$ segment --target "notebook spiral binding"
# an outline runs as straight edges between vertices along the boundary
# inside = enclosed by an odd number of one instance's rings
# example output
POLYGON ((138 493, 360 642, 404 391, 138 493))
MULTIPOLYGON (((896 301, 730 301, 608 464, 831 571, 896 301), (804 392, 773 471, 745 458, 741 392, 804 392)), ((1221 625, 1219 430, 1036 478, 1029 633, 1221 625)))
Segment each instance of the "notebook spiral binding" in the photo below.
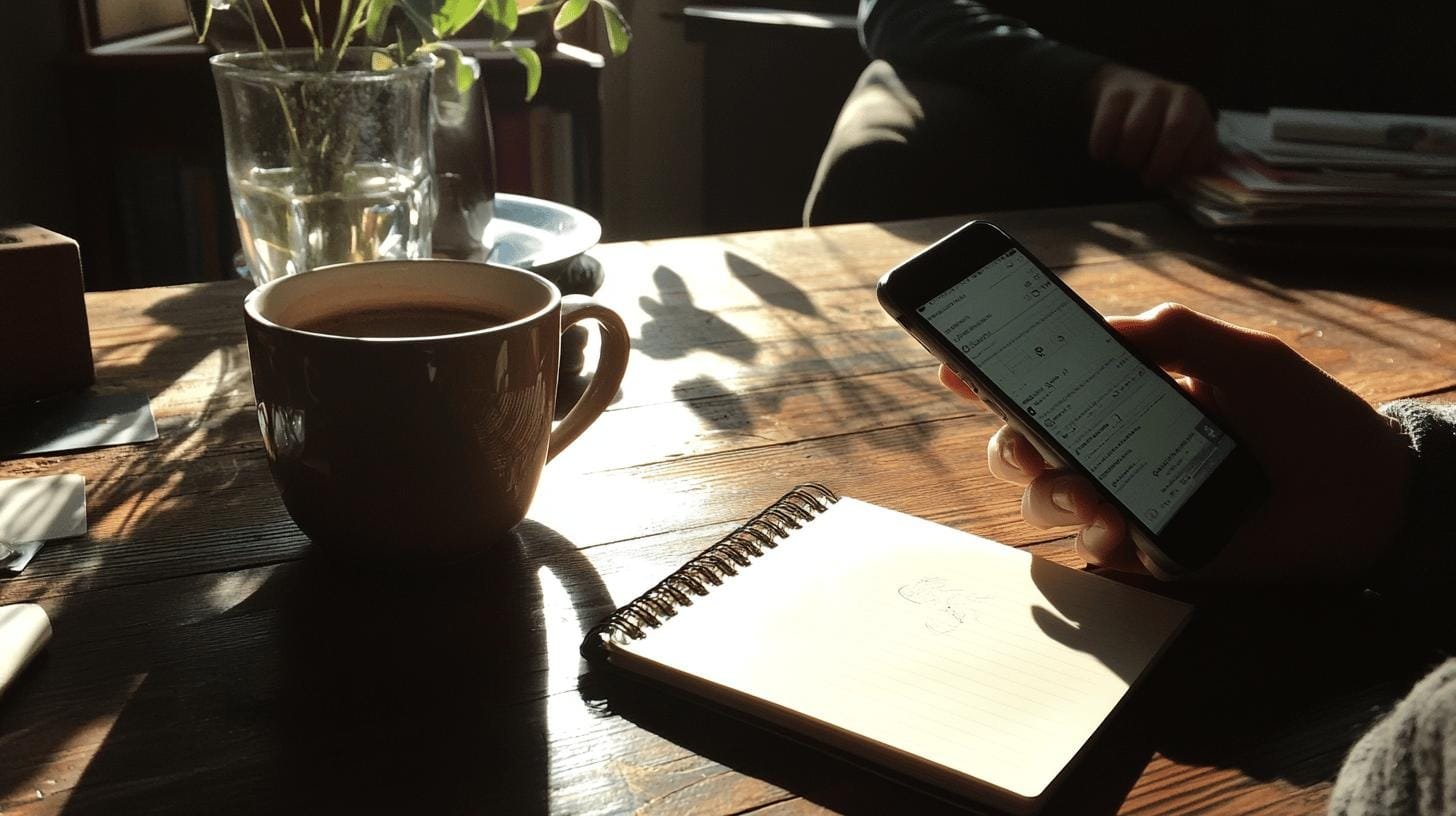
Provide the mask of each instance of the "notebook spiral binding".
POLYGON ((694 597, 708 596, 711 587, 722 585, 725 578, 737 575, 739 569, 748 567, 768 550, 778 547, 778 542, 828 508, 840 498, 833 490, 819 483, 804 483, 793 488, 767 508, 686 563, 639 597, 623 606, 589 631, 583 643, 583 652, 589 657, 599 656, 599 649, 608 640, 623 643, 645 637, 647 630, 661 626, 663 621, 676 615, 679 608, 692 605, 694 597))

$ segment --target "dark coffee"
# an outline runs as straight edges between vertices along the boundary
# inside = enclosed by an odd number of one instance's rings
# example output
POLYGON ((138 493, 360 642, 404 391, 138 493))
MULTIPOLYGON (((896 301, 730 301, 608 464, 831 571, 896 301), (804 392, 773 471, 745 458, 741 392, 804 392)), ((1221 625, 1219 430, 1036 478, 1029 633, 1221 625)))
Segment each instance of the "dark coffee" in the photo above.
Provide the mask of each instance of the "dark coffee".
POLYGON ((301 322, 296 328, 306 331, 348 337, 373 337, 380 338, 425 337, 455 334, 490 328, 510 322, 517 318, 504 316, 481 309, 471 309, 426 305, 402 305, 346 311, 322 316, 301 322))

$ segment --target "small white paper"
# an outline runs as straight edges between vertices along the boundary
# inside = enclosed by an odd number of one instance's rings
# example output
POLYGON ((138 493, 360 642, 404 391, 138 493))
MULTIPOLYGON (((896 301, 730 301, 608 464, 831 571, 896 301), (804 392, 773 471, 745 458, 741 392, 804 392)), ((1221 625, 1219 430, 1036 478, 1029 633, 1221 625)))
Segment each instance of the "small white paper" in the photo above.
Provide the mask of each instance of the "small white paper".
POLYGON ((83 535, 88 530, 85 503, 85 479, 79 475, 61 475, 20 479, 0 480, 0 541, 16 544, 83 535))

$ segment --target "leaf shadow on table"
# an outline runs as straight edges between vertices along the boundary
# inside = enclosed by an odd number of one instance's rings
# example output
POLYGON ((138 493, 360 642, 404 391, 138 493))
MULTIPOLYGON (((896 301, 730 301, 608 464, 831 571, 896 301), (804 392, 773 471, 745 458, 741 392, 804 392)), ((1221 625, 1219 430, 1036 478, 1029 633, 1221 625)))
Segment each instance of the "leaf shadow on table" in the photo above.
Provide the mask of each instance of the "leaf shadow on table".
MULTIPOLYGON (((1199 228, 1178 211, 1141 205, 1125 210, 1112 210, 1077 232, 1057 231, 1058 243, 1074 247, 1073 256, 1090 247, 1136 259, 1154 272, 1164 273, 1157 257, 1165 253, 1219 278, 1259 291, 1284 307, 1258 316, 1273 321, 1263 326, 1308 324, 1333 326, 1379 343, 1403 349, 1419 359, 1427 356, 1421 350, 1423 328, 1410 326, 1409 315, 1396 313, 1367 313, 1361 316, 1368 326, 1351 319, 1344 297, 1366 298, 1456 322, 1456 289, 1448 285, 1456 254, 1448 239, 1437 234, 1399 231, 1300 230, 1262 234, 1217 233, 1199 228), (1153 232, 1160 236, 1156 243, 1146 237, 1153 232)), ((1243 300, 1228 302, 1228 292, 1200 292, 1210 300, 1201 307, 1237 322, 1243 300)), ((1034 213, 1012 215, 1034 217, 1034 213)))
MULTIPOLYGON (((146 293, 124 296, 113 309, 137 308, 145 318, 111 315, 111 325, 93 328, 93 354, 97 367, 96 393, 140 392, 153 399, 165 390, 183 394, 183 410, 157 414, 159 438, 150 443, 96 449, 7 463, 41 473, 63 470, 85 474, 90 535, 47 546, 24 572, 0 585, 4 601, 37 599, 51 615, 55 636, 46 653, 0 704, 0 743, 7 755, 40 759, 79 743, 82 755, 106 735, 106 725, 146 681, 153 656, 165 650, 162 621, 175 624, 163 611, 128 601, 127 593, 137 586, 149 587, 142 595, 175 597, 182 585, 212 584, 218 577, 196 577, 216 564, 199 563, 192 540, 176 532, 183 516, 230 518, 248 508, 220 506, 216 494, 239 479, 266 478, 266 470, 245 467, 241 451, 258 445, 250 406, 241 424, 239 406, 248 402, 246 353, 242 346, 241 300, 247 289, 236 286, 171 289, 147 302, 146 293), (211 458, 196 456, 202 439, 215 434, 223 441, 211 458)), ((29 768, 22 762, 0 764, 0 802, 10 804, 29 768)), ((37 780, 48 785, 67 784, 64 779, 37 780)), ((221 559, 237 557, 222 547, 221 559)), ((38 799, 34 791, 22 790, 28 799, 38 799)), ((39 794, 56 793, 41 786, 39 794)))
POLYGON ((895 381, 891 387, 880 386, 866 378, 840 378, 814 383, 815 388, 829 388, 830 394, 795 394, 794 386, 755 390, 733 389, 710 375, 702 375, 673 384, 673 396, 696 415, 700 421, 715 431, 741 434, 771 442, 774 429, 762 427, 762 417, 779 415, 787 398, 813 399, 823 417, 838 420, 836 431, 855 443, 879 446, 925 448, 933 437, 933 430, 922 423, 906 423, 898 427, 898 435, 870 434, 847 435, 854 423, 895 411, 913 410, 913 401, 907 401, 906 394, 925 397, 927 402, 940 395, 938 384, 922 370, 907 370, 890 375, 895 381))
POLYGON ((551 672, 545 639, 541 570, 551 571, 567 593, 580 633, 612 607, 610 596, 590 563, 573 544, 545 526, 529 521, 480 556, 436 567, 360 566, 314 550, 299 560, 271 568, 244 602, 169 634, 165 645, 153 644, 147 670, 73 792, 67 810, 77 812, 293 812, 544 813, 550 809, 551 734, 546 710, 551 672), (159 779, 186 775, 185 792, 129 789, 124 780, 159 779))
POLYGON ((803 315, 822 318, 821 313, 807 294, 790 280, 774 273, 765 267, 734 251, 724 251, 725 262, 731 274, 765 303, 803 315))
MULTIPOLYGON (((772 328, 773 339, 754 341, 719 315, 705 320, 693 302, 690 281, 667 267, 659 267, 654 277, 660 292, 649 311, 650 317, 633 346, 658 359, 687 356, 695 346, 747 363, 775 367, 773 383, 765 387, 751 372, 735 372, 740 379, 729 383, 705 372, 672 384, 672 395, 712 430, 773 442, 776 429, 761 427, 762 417, 781 415, 786 399, 813 400, 819 418, 839 419, 838 433, 846 432, 857 422, 894 412, 912 411, 922 397, 940 396, 940 388, 923 369, 909 369, 887 352, 877 337, 863 333, 836 332, 833 319, 818 307, 809 292, 740 253, 724 250, 724 261, 732 275, 766 305, 815 320, 817 329, 807 329, 791 315, 772 328), (681 334, 693 333, 693 341, 683 344, 681 334)), ((924 447, 933 433, 921 423, 908 421, 898 426, 899 435, 870 434, 854 437, 868 445, 883 445, 924 447)))
POLYGON ((742 362, 750 362, 758 356, 759 345, 740 329, 717 314, 697 306, 688 284, 678 272, 666 266, 658 266, 652 276, 658 291, 656 298, 644 296, 639 299, 639 305, 650 318, 639 327, 639 336, 632 341, 633 348, 656 360, 681 358, 696 350, 705 350, 742 362))

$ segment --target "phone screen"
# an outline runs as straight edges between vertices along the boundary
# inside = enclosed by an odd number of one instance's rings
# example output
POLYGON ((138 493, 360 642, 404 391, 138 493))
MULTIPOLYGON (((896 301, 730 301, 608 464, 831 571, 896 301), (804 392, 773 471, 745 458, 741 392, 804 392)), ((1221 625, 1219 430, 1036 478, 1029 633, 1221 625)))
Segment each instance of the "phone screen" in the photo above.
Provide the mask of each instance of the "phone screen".
POLYGON ((1019 404, 1034 421, 1154 534, 1158 533, 1236 447, 1233 441, 1162 375, 1150 369, 1111 336, 1109 330, 1017 249, 1011 249, 917 308, 918 313, 981 371, 1005 396, 1019 404))

